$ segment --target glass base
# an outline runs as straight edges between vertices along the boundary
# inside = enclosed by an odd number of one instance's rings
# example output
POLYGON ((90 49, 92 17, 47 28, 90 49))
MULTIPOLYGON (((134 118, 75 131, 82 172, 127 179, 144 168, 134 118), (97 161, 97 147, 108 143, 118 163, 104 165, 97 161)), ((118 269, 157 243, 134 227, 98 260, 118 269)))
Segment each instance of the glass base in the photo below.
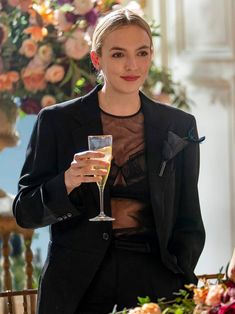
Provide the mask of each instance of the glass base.
POLYGON ((111 217, 110 217, 104 214, 99 214, 99 215, 93 218, 92 218, 88 220, 94 222, 103 221, 113 221, 116 219, 111 217))

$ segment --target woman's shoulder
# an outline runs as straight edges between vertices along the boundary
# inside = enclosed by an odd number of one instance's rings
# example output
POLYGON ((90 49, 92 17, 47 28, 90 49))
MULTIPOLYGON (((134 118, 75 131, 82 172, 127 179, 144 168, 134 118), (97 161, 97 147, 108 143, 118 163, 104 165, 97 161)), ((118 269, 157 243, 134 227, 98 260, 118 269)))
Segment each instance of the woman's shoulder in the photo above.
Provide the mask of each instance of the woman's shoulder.
POLYGON ((43 108, 40 112, 40 114, 48 114, 53 113, 53 114, 57 112, 58 113, 63 113, 67 112, 72 111, 76 108, 76 109, 81 105, 83 97, 79 97, 77 98, 71 99, 63 102, 57 103, 51 106, 43 108))
POLYGON ((90 103, 94 103, 96 101, 94 101, 97 96, 97 89, 95 86, 95 88, 85 95, 75 98, 62 102, 53 105, 49 107, 43 108, 40 113, 40 114, 44 115, 45 114, 61 114, 63 115, 77 113, 81 110, 81 111, 88 106, 89 106, 90 103))
POLYGON ((148 97, 143 93, 141 93, 142 104, 144 104, 148 109, 151 113, 151 114, 161 116, 164 121, 165 117, 169 122, 170 120, 177 121, 190 121, 195 119, 193 115, 183 110, 166 103, 159 102, 153 99, 148 97))

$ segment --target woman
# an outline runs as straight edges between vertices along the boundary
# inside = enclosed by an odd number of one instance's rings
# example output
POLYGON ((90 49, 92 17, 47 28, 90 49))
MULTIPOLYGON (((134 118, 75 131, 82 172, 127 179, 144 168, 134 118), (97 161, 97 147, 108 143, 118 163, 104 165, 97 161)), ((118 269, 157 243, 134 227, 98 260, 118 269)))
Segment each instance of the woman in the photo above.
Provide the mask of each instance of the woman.
POLYGON ((31 138, 19 185, 19 192, 14 201, 14 213, 19 225, 28 228, 35 228, 51 225, 51 238, 48 255, 41 277, 38 300, 38 314, 110 313, 116 303, 119 310, 137 305, 137 296, 148 296, 153 300, 159 297, 171 297, 173 292, 182 287, 184 283, 195 282, 194 269, 203 248, 205 235, 200 212, 197 187, 199 160, 197 133, 194 117, 179 110, 151 101, 139 91, 147 75, 151 61, 153 48, 151 34, 148 24, 137 15, 127 10, 117 10, 104 18, 96 27, 93 37, 91 56, 92 63, 103 77, 104 85, 99 85, 86 96, 42 110, 39 115, 31 138), (109 180, 105 192, 105 212, 115 218, 115 222, 90 222, 89 219, 97 214, 98 202, 98 190, 96 184, 106 172, 108 164, 98 159, 104 154, 87 150, 87 136, 99 134, 113 134, 113 158, 109 180), (95 166, 102 169, 94 170, 95 166))

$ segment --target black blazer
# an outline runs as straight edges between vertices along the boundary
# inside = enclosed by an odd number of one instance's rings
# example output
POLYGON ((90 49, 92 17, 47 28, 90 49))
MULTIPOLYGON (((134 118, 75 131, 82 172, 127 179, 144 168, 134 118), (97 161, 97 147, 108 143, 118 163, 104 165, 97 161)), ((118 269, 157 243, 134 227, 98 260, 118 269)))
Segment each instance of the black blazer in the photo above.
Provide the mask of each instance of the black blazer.
MULTIPOLYGON (((39 314, 69 314, 74 312, 98 268, 110 244, 112 227, 110 222, 93 223, 87 220, 96 215, 99 207, 97 187, 95 183, 83 184, 67 195, 64 180, 64 172, 70 165, 74 154, 88 149, 87 140, 88 135, 102 134, 102 126, 98 101, 98 91, 101 86, 98 86, 86 96, 44 109, 39 113, 27 151, 26 159, 19 182, 19 191, 13 205, 14 214, 19 225, 26 228, 37 228, 50 225, 51 237, 49 247, 48 256, 42 273, 39 290, 39 314)), ((146 154, 151 201, 162 259, 166 266, 175 273, 183 273, 186 282, 196 281, 193 272, 204 245, 205 235, 200 209, 197 186, 199 167, 199 145, 194 139, 198 137, 194 116, 166 105, 156 103, 140 93, 145 126, 146 154), (159 175, 162 163, 166 158, 167 160, 163 174, 159 175)), ((107 187, 105 194, 106 212, 111 215, 109 191, 107 187)))

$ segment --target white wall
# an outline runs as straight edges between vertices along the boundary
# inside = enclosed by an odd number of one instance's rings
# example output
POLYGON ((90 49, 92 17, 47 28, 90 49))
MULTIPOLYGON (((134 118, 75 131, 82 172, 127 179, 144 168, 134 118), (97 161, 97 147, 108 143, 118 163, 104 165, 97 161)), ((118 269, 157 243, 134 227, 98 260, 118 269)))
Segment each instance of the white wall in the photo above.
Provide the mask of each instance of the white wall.
POLYGON ((235 157, 235 36, 235 6, 233 0, 199 0, 195 1, 185 0, 156 0, 148 2, 153 15, 162 26, 161 52, 156 54, 157 58, 161 57, 162 64, 171 68, 175 78, 185 85, 188 97, 196 103, 191 107, 191 111, 196 117, 200 136, 206 135, 206 140, 201 146, 201 164, 199 188, 202 212, 207 234, 206 244, 196 270, 197 274, 218 272, 221 266, 225 266, 231 257, 235 241, 235 169, 234 165, 235 157))

